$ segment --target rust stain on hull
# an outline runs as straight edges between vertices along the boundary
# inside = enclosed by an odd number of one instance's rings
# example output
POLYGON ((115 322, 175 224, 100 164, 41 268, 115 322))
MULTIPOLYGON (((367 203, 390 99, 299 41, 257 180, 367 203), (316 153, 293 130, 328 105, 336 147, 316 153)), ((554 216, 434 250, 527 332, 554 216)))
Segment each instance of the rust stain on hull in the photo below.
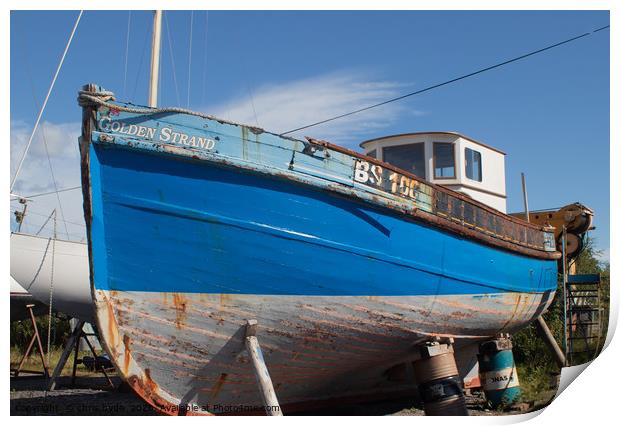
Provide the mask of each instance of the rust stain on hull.
POLYGON ((220 308, 225 307, 227 303, 228 303, 230 299, 229 295, 225 294, 220 294, 220 308))
POLYGON ((118 327, 114 313, 114 309, 110 300, 111 299, 106 299, 107 307, 107 319, 108 331, 107 335, 109 340, 109 344, 111 348, 116 348, 119 342, 118 327))
POLYGON ((211 398, 216 398, 225 382, 227 378, 228 374, 226 373, 222 373, 216 383, 211 393, 211 398))
POLYGON ((184 327, 186 321, 187 313, 187 308, 188 302, 186 298, 182 294, 178 293, 173 293, 173 301, 175 310, 176 320, 175 318, 176 327, 180 329, 184 327))
POLYGON ((131 341, 130 337, 126 334, 123 336, 124 350, 123 371, 127 376, 129 369, 129 362, 131 358, 131 353, 130 355, 131 347, 131 341))

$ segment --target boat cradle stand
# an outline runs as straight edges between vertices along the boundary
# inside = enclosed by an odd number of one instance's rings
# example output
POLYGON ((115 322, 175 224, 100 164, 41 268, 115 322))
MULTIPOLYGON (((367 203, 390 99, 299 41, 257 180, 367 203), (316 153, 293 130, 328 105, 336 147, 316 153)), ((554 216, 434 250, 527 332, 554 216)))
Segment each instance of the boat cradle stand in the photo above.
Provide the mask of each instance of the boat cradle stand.
POLYGON ((14 377, 18 377, 21 372, 36 374, 43 374, 47 378, 49 378, 49 369, 45 357, 42 344, 35 317, 32 308, 36 305, 32 304, 27 304, 26 309, 28 310, 33 330, 33 334, 26 351, 23 356, 18 367, 13 372, 14 377), (24 370, 22 368, 26 360, 29 356, 34 348, 35 341, 37 345, 43 368, 43 372, 24 370))
POLYGON ((437 341, 430 341, 418 346, 419 357, 413 361, 413 367, 420 395, 423 401, 425 414, 431 416, 468 416, 463 389, 463 383, 458 371, 455 359, 452 339, 447 343, 441 343, 437 341))
POLYGON ((78 354, 81 340, 83 339, 87 344, 94 358, 94 362, 95 370, 102 372, 111 388, 116 388, 105 370, 106 369, 97 362, 98 356, 94 348, 88 338, 89 336, 98 337, 94 334, 88 334, 84 332, 83 328, 86 323, 86 321, 79 319, 67 342, 59 360, 49 381, 48 386, 48 390, 51 391, 55 389, 57 384, 58 379, 72 351, 74 351, 74 358, 71 384, 75 386, 77 364, 81 361, 78 360, 78 354))
POLYGON ((259 343, 256 334, 258 324, 256 320, 247 320, 246 326, 245 343, 246 349, 249 354, 263 402, 266 413, 271 416, 283 416, 282 411, 278 401, 276 395, 267 367, 265 363, 259 343))
POLYGON ((516 403, 521 393, 518 379, 517 370, 512 351, 513 346, 509 335, 502 333, 492 339, 480 343, 478 357, 480 381, 488 404, 495 409, 501 407, 509 407, 516 403))

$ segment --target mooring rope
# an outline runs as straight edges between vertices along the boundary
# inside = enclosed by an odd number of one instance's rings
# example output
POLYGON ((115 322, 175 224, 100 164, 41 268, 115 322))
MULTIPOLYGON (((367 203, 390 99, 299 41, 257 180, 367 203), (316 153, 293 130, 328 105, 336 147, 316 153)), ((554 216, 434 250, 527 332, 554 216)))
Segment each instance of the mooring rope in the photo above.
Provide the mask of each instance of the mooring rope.
MULTIPOLYGON (((157 108, 143 107, 113 104, 109 101, 116 101, 115 96, 113 92, 104 90, 96 92, 83 90, 78 92, 78 104, 82 107, 99 106, 103 106, 113 110, 139 114, 176 113, 190 115, 236 126, 240 126, 241 124, 215 117, 208 114, 190 110, 185 108, 175 107, 161 107, 157 108)), ((266 132, 262 128, 246 125, 246 127, 250 127, 260 132, 266 132)), ((289 136, 281 136, 292 140, 299 140, 289 136)))
MULTIPOLYGON (((138 107, 133 107, 109 103, 109 101, 115 101, 115 97, 113 92, 109 91, 92 92, 88 91, 79 91, 78 104, 82 107, 97 105, 104 106, 108 108, 130 113, 143 114, 166 113, 168 112, 184 114, 220 121, 225 121, 207 114, 190 110, 188 109, 177 107, 152 108, 138 107)), ((229 123, 233 125, 237 123, 229 123)))

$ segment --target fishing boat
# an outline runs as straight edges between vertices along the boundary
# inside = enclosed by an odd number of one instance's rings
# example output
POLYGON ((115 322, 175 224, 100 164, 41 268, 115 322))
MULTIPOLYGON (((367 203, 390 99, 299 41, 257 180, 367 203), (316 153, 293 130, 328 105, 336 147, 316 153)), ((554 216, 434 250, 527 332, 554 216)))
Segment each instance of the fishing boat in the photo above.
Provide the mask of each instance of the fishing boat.
POLYGON ((396 380, 390 373, 394 367, 408 362, 416 345, 436 338, 454 338, 456 354, 500 333, 510 333, 537 319, 552 302, 556 287, 556 252, 553 228, 534 225, 510 216, 466 194, 449 189, 379 159, 312 138, 302 140, 178 108, 143 107, 115 100, 113 93, 93 84, 84 87, 78 98, 84 112, 80 142, 83 196, 95 314, 102 342, 121 375, 143 399, 167 414, 211 414, 261 411, 262 402, 244 343, 247 320, 257 320, 257 334, 279 403, 286 410, 302 409, 334 401, 367 399, 415 392, 415 379, 396 380))

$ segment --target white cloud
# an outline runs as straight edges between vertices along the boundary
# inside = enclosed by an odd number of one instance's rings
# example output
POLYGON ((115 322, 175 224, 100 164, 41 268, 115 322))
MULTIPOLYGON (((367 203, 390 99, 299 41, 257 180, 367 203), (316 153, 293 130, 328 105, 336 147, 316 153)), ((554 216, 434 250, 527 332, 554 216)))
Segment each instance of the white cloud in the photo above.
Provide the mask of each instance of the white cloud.
MULTIPOLYGON (((53 182, 44 142, 47 142, 47 147, 57 183, 59 188, 71 185, 79 184, 79 153, 77 139, 80 133, 80 123, 63 123, 59 124, 46 122, 41 123, 30 147, 15 185, 14 192, 28 194, 53 190, 53 182)), ((32 128, 19 121, 12 121, 11 126, 11 176, 13 177, 26 147, 32 128)))
MULTIPOLYGON (((210 114, 237 122, 261 127, 268 131, 279 133, 368 106, 399 95, 405 90, 405 85, 387 81, 374 81, 361 74, 349 73, 337 73, 318 77, 278 84, 265 85, 220 105, 214 105, 202 109, 210 114)), ((405 114, 415 116, 423 112, 407 108, 401 103, 392 103, 377 108, 297 132, 291 135, 297 137, 307 135, 344 145, 353 146, 367 138, 382 134, 381 130, 389 127, 405 114)))
MULTIPOLYGON (((58 190, 81 185, 78 143, 77 139, 80 133, 80 123, 53 123, 45 121, 40 123, 13 189, 13 193, 26 196, 54 191, 54 185, 50 168, 51 161, 58 190), (47 142, 50 161, 46 154, 44 142, 47 142)), ((58 223, 58 235, 63 238, 67 238, 67 232, 72 240, 83 239, 84 233, 81 190, 59 193, 64 219, 72 223, 58 223)), ((53 209, 57 209, 59 220, 61 216, 58 200, 55 194, 33 198, 28 205, 27 215, 22 230, 29 232, 36 232, 53 209)), ((20 121, 11 121, 11 180, 14 175, 29 139, 32 128, 20 121)), ((15 201, 11 201, 11 211, 20 210, 21 206, 15 201)), ((41 234, 48 235, 53 231, 50 223, 41 234)))

